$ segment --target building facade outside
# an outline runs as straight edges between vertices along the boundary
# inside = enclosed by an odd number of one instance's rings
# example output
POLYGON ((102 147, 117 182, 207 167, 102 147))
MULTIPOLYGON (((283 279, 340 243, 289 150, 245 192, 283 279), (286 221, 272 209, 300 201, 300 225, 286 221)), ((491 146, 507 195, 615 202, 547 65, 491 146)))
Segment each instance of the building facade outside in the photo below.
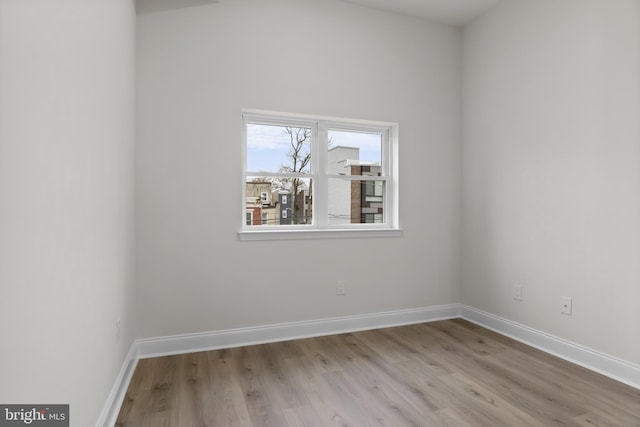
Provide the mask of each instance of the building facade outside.
MULTIPOLYGON (((277 186, 273 183, 263 179, 246 182, 246 198, 245 221, 246 225, 286 225, 312 223, 312 196, 309 189, 311 182, 307 185, 299 184, 297 197, 293 197, 290 191, 281 189, 282 183, 277 186)), ((328 202, 329 224, 334 225, 362 223, 384 223, 384 181, 348 180, 330 177, 328 184, 328 202)), ((328 173, 332 175, 353 176, 381 176, 381 163, 359 160, 359 147, 336 146, 328 150, 328 173)))

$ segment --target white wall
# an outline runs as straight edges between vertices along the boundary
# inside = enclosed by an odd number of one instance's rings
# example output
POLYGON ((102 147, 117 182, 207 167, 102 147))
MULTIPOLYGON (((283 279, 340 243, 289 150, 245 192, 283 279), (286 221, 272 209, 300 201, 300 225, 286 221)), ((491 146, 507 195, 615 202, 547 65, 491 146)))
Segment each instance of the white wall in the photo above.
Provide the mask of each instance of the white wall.
POLYGON ((0 0, 0 343, 0 403, 70 403, 71 426, 94 426, 134 337, 132 269, 134 94, 134 10, 130 0, 0 0), (122 338, 116 344, 115 321, 118 315, 122 320, 122 338))
POLYGON ((514 0, 503 3, 464 30, 464 141, 463 158, 464 218, 463 299, 465 303, 634 363, 640 363, 640 261, 640 2, 633 0, 514 0), (560 314, 560 296, 573 296, 574 312, 571 317, 560 314), (524 286, 524 302, 512 300, 512 285, 524 286))
POLYGON ((459 301, 461 223, 460 156, 460 38, 457 29, 330 0, 237 0, 206 6, 138 16, 138 88, 139 142, 137 150, 136 227, 141 336, 147 337, 455 303, 459 301), (403 238, 258 242, 239 242, 241 182, 241 111, 242 107, 352 118, 400 122, 400 223, 406 230, 403 238), (347 297, 335 296, 336 280, 346 280, 347 297))

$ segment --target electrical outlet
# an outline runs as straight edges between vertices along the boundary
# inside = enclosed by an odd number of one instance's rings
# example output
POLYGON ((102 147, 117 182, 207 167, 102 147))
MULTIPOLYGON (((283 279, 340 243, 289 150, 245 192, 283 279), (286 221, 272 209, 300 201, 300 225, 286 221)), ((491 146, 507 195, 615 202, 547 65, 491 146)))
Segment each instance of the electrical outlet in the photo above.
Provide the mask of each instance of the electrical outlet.
POLYGON ((122 319, 118 318, 116 320, 116 342, 117 344, 120 340, 121 336, 121 320, 122 319))
POLYGON ((337 284, 336 291, 336 295, 339 296, 344 296, 346 295, 345 282, 343 281, 338 281, 337 284))
POLYGON ((560 310, 562 314, 571 315, 572 313, 572 298, 570 297, 561 297, 561 310, 560 310))
POLYGON ((513 288, 513 299, 517 301, 522 301, 523 299, 523 290, 522 286, 516 285, 514 285, 513 288))

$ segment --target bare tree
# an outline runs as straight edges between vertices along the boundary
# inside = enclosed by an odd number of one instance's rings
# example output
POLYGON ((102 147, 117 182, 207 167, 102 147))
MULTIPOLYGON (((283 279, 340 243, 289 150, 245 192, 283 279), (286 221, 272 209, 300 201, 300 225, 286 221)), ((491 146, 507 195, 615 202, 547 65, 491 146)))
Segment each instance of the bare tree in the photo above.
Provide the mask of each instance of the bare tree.
POLYGON ((291 157, 293 164, 290 171, 295 172, 303 172, 308 165, 311 157, 310 146, 304 147, 305 143, 310 144, 311 130, 308 128, 298 128, 286 127, 284 132, 289 136, 291 148, 288 154, 291 157))
MULTIPOLYGON (((287 154, 288 164, 281 164, 279 171, 287 173, 309 173, 309 169, 311 158, 311 152, 310 148, 311 138, 311 128, 285 127, 283 133, 289 137, 290 148, 287 154)), ((287 190, 292 193, 293 213, 293 217, 294 221, 303 221, 308 218, 302 218, 300 211, 305 202, 299 200, 304 194, 299 194, 304 187, 303 178, 294 177, 296 178, 279 178, 272 180, 272 185, 278 188, 287 190)), ((309 180, 307 206, 307 215, 311 215, 312 185, 311 180, 309 180)), ((329 147, 333 142, 329 140, 329 147)))
MULTIPOLYGON (((310 145, 311 133, 311 129, 305 128, 285 127, 284 131, 289 137, 290 149, 287 154, 291 164, 281 165, 280 171, 298 173, 308 172, 308 169, 311 158, 310 145)), ((294 222, 300 219, 299 212, 301 204, 298 197, 304 197, 304 194, 300 196, 299 193, 302 186, 302 179, 297 177, 290 180, 290 189, 292 193, 293 211, 294 222)))

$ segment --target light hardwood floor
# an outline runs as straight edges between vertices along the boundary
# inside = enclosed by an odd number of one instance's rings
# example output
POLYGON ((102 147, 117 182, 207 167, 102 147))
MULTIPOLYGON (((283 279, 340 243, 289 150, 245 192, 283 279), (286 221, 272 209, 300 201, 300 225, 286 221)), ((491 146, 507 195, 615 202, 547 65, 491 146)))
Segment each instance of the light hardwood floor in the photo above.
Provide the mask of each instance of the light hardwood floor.
POLYGON ((310 426, 421 426, 488 426, 492 427, 549 426, 601 426, 640 427, 640 391, 559 359, 460 319, 254 346, 140 360, 136 368, 116 424, 120 427, 224 427, 257 426, 287 427, 310 426))

